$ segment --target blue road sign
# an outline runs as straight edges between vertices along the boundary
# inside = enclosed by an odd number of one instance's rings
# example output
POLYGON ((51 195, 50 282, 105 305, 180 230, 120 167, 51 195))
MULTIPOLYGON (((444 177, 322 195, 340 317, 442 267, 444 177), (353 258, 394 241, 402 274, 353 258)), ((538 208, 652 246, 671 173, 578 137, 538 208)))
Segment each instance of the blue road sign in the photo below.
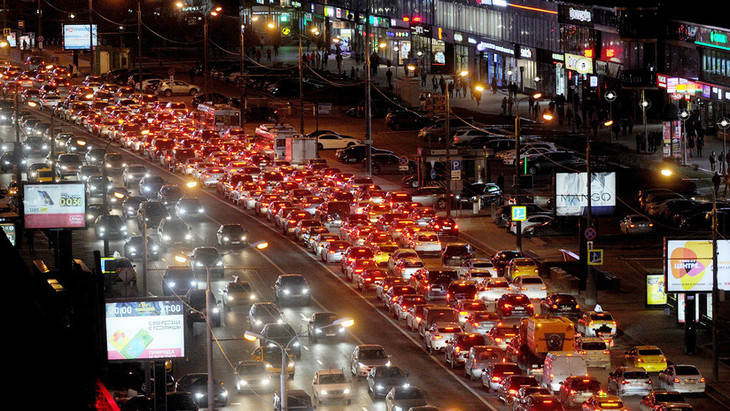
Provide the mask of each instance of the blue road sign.
POLYGON ((461 160, 452 160, 451 163, 451 170, 453 171, 457 171, 461 170, 461 160))
POLYGON ((593 250, 588 250, 588 260, 587 264, 590 265, 603 265, 603 250, 601 249, 591 249, 593 250))

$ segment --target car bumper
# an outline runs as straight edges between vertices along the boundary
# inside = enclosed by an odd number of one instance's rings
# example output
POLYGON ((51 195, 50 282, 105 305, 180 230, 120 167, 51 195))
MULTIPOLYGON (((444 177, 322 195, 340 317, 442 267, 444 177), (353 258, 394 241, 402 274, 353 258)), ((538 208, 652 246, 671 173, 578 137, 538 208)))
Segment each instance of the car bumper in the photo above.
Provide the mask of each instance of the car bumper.
POLYGON ((665 370, 667 367, 667 363, 662 362, 664 363, 641 363, 637 364, 637 366, 643 368, 645 371, 650 372, 659 372, 665 370))
POLYGON ((433 340, 433 338, 430 342, 430 346, 433 350, 437 351, 441 351, 445 349, 446 345, 445 338, 444 339, 438 340, 433 340))
POLYGON ((706 383, 689 383, 687 384, 672 384, 669 388, 670 391, 675 391, 681 393, 704 393, 706 388, 706 383))

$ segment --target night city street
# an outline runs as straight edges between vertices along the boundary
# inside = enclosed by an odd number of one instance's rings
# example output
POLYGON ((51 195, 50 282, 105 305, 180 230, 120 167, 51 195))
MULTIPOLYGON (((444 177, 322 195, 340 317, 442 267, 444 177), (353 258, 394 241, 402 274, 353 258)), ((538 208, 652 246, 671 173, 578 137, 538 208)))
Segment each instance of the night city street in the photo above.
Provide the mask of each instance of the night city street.
POLYGON ((652 2, 449 1, 257 2, 239 0, 135 1, 3 1, 0 43, 0 229, 0 247, 13 308, 21 308, 8 329, 18 339, 23 360, 13 368, 12 394, 19 393, 30 409, 95 410, 360 410, 364 411, 513 410, 730 410, 730 308, 724 298, 730 287, 730 242, 728 235, 730 168, 730 27, 706 9, 689 11, 652 2))

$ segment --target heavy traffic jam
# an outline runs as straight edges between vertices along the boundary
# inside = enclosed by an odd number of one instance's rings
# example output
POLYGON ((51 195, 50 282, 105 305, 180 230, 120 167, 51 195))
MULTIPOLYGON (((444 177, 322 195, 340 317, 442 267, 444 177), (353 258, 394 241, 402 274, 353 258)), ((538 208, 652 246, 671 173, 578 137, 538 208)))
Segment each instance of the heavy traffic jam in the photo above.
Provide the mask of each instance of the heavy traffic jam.
MULTIPOLYGON (((344 366, 316 370, 287 388, 288 403, 322 407, 425 411, 454 409, 447 400, 429 395, 433 385, 420 385, 412 370, 427 369, 445 384, 458 382, 479 397, 483 409, 542 410, 691 410, 692 394, 705 394, 705 379, 694 365, 675 363, 655 344, 629 344, 621 340, 621 318, 598 306, 582 307, 579 297, 550 285, 530 252, 507 247, 492 254, 463 237, 458 219, 445 213, 446 201, 454 201, 443 190, 383 185, 349 158, 356 149, 364 153, 362 142, 327 132, 310 133, 319 155, 299 161, 286 161, 286 147, 280 140, 297 135, 294 128, 281 123, 248 124, 250 133, 238 126, 238 110, 209 103, 194 105, 163 92, 147 95, 98 75, 73 80, 65 67, 39 64, 32 68, 4 63, 0 69, 2 124, 19 127, 21 145, 4 139, 0 163, 8 177, 20 167, 24 181, 41 182, 76 180, 85 182, 88 196, 87 227, 97 240, 109 241, 118 258, 132 261, 141 279, 142 260, 160 271, 150 275, 150 294, 178 297, 189 308, 185 318, 192 334, 196 323, 205 323, 217 333, 230 326, 226 316, 242 309, 243 327, 277 343, 261 345, 244 358, 235 358, 216 368, 216 406, 233 408, 252 395, 270 406, 281 401, 277 383, 280 373, 293 378, 315 345, 332 345, 331 354, 344 366), (310 260, 296 272, 280 273, 265 291, 227 262, 228 257, 254 251, 262 255, 282 253, 275 247, 256 249, 263 239, 251 237, 254 223, 290 240, 310 260), (324 309, 330 299, 361 298, 369 303, 365 316, 382 316, 383 327, 399 327, 404 340, 375 345, 362 334, 347 352, 334 346, 353 338, 342 315, 324 309), (323 295, 308 276, 308 265, 322 265, 335 274, 330 280, 340 295, 323 295), (237 209, 239 219, 220 223, 208 217, 211 200, 237 209), (398 346, 409 344, 425 358, 421 363, 402 362, 391 352, 398 346), (222 286, 211 289, 216 308, 205 315, 205 276, 222 286), (212 237, 197 231, 201 221, 215 226, 212 237), (300 330, 298 310, 312 306, 300 330), (281 362, 285 346, 289 363, 281 362), (362 401, 365 392, 373 402, 362 401)), ((181 375, 173 362, 169 386, 181 410, 207 407, 207 373, 202 369, 181 375)), ((122 410, 144 409, 151 400, 146 393, 119 399, 122 410)), ((490 194, 501 206, 505 204, 498 187, 492 184, 490 194)), ((10 178, 10 192, 19 185, 10 178)))

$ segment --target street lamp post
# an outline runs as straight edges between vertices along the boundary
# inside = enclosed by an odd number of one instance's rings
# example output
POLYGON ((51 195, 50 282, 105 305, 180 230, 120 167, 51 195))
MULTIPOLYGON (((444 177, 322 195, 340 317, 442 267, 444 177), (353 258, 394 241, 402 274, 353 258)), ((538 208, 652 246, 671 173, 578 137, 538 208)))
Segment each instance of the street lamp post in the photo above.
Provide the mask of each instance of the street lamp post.
MULTIPOLYGON (((450 94, 447 86, 447 89, 445 95, 445 106, 446 110, 444 127, 445 131, 444 143, 446 151, 447 175, 448 183, 446 207, 446 214, 449 218, 451 215, 451 206, 452 184, 452 178, 451 150, 452 140, 450 124, 450 94)), ((470 73, 466 70, 464 70, 459 73, 459 77, 465 78, 470 73)))
POLYGON ((644 126, 644 141, 645 149, 648 153, 649 145, 649 138, 648 131, 647 116, 646 112, 651 106, 651 102, 645 98, 645 91, 642 89, 641 96, 640 106, 642 110, 642 115, 644 126))
POLYGON ((682 109, 679 114, 679 117, 682 123, 682 142, 681 146, 682 154, 682 165, 686 165, 687 159, 686 141, 687 139, 686 122, 690 116, 690 112, 686 109, 682 109))
MULTIPOLYGON (((514 168, 515 174, 513 186, 515 191, 515 201, 517 201, 520 193, 520 155, 521 147, 520 143, 521 125, 519 106, 522 101, 530 97, 517 98, 515 106, 516 107, 515 128, 515 153, 514 168)), ((516 248, 521 251, 522 247, 522 223, 518 220, 516 223, 516 248)), ((541 93, 536 93, 531 96, 536 100, 542 97, 541 93)))
MULTIPOLYGON (((288 357, 287 352, 289 346, 299 338, 308 332, 302 332, 297 334, 290 339, 287 344, 283 345, 260 334, 249 331, 245 331, 244 338, 250 341, 259 341, 263 346, 263 341, 274 345, 280 348, 281 352, 280 379, 280 410, 283 411, 287 410, 287 404, 286 385, 288 357)), ((354 320, 347 318, 341 318, 334 321, 332 324, 320 327, 322 329, 339 326, 344 328, 348 328, 354 324, 354 320)))

